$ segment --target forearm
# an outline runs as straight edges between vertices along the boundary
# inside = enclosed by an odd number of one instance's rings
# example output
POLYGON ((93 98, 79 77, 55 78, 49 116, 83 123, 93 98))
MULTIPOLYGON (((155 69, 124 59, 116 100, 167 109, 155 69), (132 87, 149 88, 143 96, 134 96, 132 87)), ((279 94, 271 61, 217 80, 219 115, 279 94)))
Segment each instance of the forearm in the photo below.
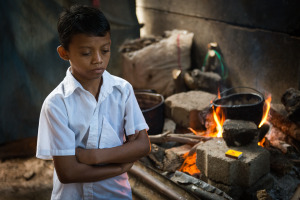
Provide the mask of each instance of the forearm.
POLYGON ((113 164, 101 166, 93 166, 84 164, 77 161, 75 156, 55 156, 54 158, 53 156, 54 164, 59 179, 62 183, 66 183, 87 182, 93 182, 98 181, 117 176, 127 171, 128 169, 123 165, 117 164, 113 164))
POLYGON ((112 148, 95 150, 94 154, 96 158, 97 163, 120 163, 133 162, 139 159, 144 156, 148 155, 150 151, 150 142, 146 131, 144 130, 143 129, 133 141, 130 141, 121 146, 116 147, 112 148))
POLYGON ((135 139, 126 143, 121 146, 111 148, 103 149, 97 149, 81 150, 81 155, 79 155, 79 158, 83 158, 84 159, 79 159, 81 163, 82 162, 86 164, 93 164, 116 163, 122 163, 133 162, 139 159, 144 156, 148 155, 150 151, 150 144, 148 136, 146 131, 144 130, 145 131, 141 131, 135 139))

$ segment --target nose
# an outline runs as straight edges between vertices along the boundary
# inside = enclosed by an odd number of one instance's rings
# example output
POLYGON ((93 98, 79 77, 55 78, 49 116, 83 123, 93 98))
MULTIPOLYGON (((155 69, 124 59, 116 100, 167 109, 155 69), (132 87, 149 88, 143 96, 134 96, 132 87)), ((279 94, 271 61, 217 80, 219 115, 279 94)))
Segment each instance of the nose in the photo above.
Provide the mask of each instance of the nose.
POLYGON ((95 52, 93 58, 92 63, 95 64, 101 64, 103 61, 101 54, 99 52, 95 52))

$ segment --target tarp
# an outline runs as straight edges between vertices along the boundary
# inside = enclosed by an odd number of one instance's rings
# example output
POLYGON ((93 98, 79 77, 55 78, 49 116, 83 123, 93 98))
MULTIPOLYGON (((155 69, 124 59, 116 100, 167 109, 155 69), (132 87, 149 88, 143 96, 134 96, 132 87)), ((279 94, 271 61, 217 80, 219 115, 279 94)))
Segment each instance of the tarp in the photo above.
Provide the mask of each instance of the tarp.
MULTIPOLYGON (((18 139, 35 136, 37 135, 38 123, 40 111, 43 102, 46 97, 63 79, 69 63, 60 59, 56 51, 59 42, 56 27, 58 17, 64 6, 68 6, 74 3, 87 4, 92 4, 93 1, 50 0, 10 0, 8 1, 0 1, 0 65, 1 69, 0 76, 0 144, 18 139)), ((120 20, 121 25, 116 25, 112 24, 112 27, 128 26, 135 27, 135 35, 132 37, 137 37, 139 33, 137 20, 130 22, 124 22, 120 20)), ((111 7, 117 5, 107 3, 110 1, 100 1, 100 8, 102 3, 106 10, 111 7)), ((119 16, 112 15, 112 17, 122 19, 124 18, 121 11, 122 7, 122 2, 117 8, 120 12, 119 16)), ((131 14, 130 19, 134 19, 135 13, 127 12, 125 15, 131 14)), ((123 4, 129 5, 128 2, 135 2, 131 0, 123 1, 123 4)))

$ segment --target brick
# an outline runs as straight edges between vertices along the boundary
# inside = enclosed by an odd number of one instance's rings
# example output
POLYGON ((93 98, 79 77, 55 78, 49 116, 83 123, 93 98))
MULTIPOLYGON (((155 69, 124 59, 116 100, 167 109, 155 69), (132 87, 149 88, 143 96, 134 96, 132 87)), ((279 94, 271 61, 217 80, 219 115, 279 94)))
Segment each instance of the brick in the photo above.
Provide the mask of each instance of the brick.
POLYGON ((256 142, 250 144, 246 146, 234 147, 230 147, 232 149, 243 152, 243 156, 238 160, 231 158, 226 157, 225 153, 229 148, 226 144, 223 138, 215 138, 209 141, 208 141, 201 145, 197 149, 197 155, 196 166, 200 169, 201 173, 209 179, 215 182, 222 183, 226 185, 234 185, 244 187, 249 187, 265 174, 269 173, 270 169, 270 156, 268 151, 262 147, 258 146, 256 142))

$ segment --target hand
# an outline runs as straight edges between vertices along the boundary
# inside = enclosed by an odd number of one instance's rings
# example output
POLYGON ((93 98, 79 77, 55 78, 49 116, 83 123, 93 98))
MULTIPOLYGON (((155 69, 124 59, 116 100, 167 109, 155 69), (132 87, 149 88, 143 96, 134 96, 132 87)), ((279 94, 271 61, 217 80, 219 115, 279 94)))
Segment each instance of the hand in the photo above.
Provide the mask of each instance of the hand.
POLYGON ((76 156, 78 162, 90 165, 92 164, 91 161, 89 154, 87 154, 87 150, 82 148, 76 148, 75 152, 76 156))

